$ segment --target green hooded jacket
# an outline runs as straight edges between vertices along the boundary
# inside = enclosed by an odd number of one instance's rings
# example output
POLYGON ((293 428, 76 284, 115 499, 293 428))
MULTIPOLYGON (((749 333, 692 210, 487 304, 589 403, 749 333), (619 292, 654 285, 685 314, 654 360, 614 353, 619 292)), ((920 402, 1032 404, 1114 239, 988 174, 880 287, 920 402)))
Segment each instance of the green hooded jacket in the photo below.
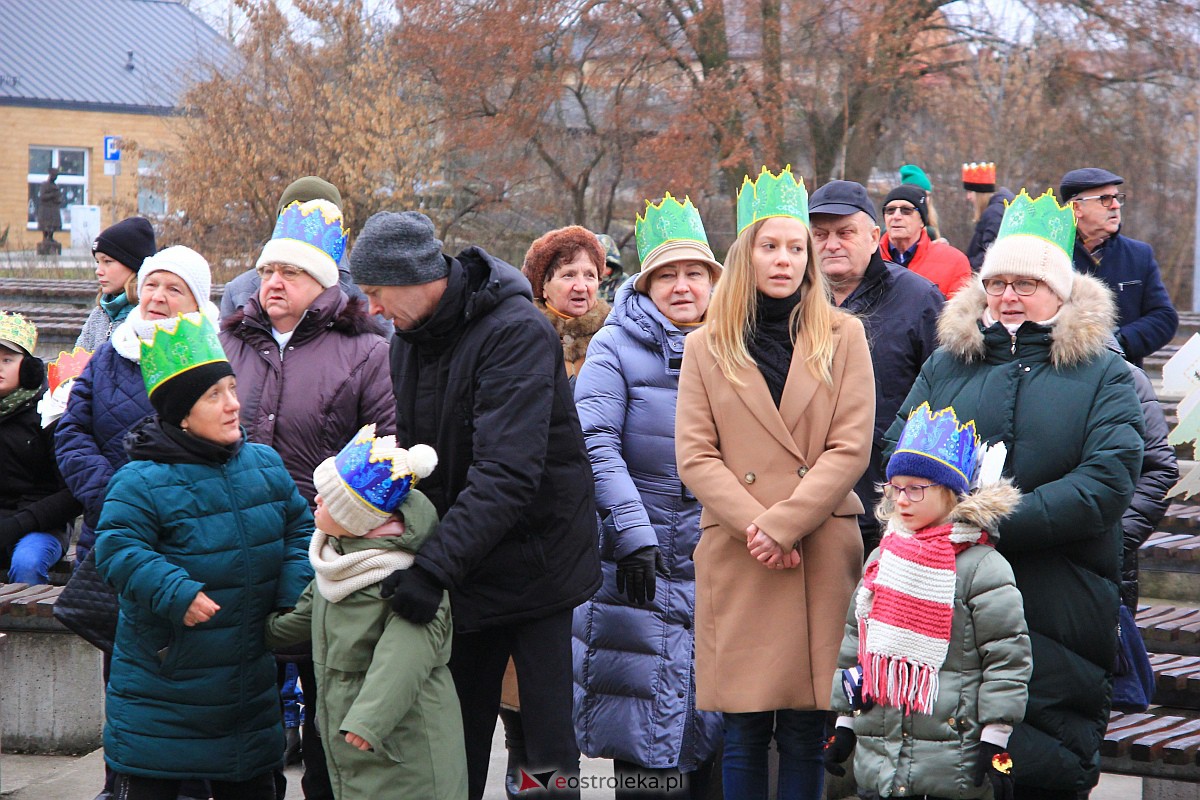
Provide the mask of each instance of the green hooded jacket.
MULTIPOLYGON (((311 639, 319 690, 317 714, 323 736, 332 787, 339 800, 365 799, 375 800, 419 798, 430 800, 464 800, 467 795, 466 760, 460 707, 448 665, 453 632, 449 600, 446 594, 432 623, 418 626, 393 613, 377 582, 356 591, 334 604, 321 595, 314 580, 304 591, 293 611, 268 618, 266 636, 269 646, 277 647, 311 639), (347 731, 360 735, 373 750, 362 752, 345 741, 347 731)), ((369 549, 395 549, 415 553, 437 526, 437 513, 429 499, 414 489, 400 509, 406 529, 402 537, 365 539, 329 537, 329 541, 342 555, 369 549)))

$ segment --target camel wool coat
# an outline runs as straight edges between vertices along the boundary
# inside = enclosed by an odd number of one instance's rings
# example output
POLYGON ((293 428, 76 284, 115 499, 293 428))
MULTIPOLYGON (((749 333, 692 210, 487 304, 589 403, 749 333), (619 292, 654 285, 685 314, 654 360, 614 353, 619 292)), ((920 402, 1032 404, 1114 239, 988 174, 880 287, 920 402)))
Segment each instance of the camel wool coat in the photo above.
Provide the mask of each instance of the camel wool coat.
POLYGON ((863 325, 856 317, 836 312, 831 386, 813 377, 799 349, 794 354, 778 410, 756 364, 739 370, 740 387, 726 379, 709 348, 707 327, 687 337, 676 419, 676 450, 681 479, 702 504, 701 537, 694 555, 696 574, 696 659, 697 708, 710 711, 749 712, 782 709, 828 709, 844 618, 861 571, 863 552, 856 517, 864 508, 852 489, 869 464, 874 417, 874 377, 863 325), (769 569, 758 562, 747 549, 745 529, 753 522, 787 550, 796 545, 802 560, 796 569, 769 569))

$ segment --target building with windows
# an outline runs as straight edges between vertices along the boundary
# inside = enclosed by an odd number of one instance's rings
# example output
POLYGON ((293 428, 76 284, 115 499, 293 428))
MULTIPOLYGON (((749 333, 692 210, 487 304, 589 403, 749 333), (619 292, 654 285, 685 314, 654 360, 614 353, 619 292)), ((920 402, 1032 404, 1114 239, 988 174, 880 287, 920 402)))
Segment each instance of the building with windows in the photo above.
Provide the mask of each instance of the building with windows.
POLYGON ((165 0, 0 0, 0 239, 7 248, 31 249, 39 234, 36 229, 37 193, 52 167, 60 171, 56 182, 64 194, 63 231, 56 237, 66 248, 72 245, 72 205, 99 206, 101 226, 136 213, 155 219, 170 211, 170 200, 157 173, 162 151, 172 143, 172 121, 186 86, 232 58, 232 45, 185 6, 165 0), (109 157, 114 144, 125 144, 119 161, 106 160, 105 138, 109 137, 109 157))

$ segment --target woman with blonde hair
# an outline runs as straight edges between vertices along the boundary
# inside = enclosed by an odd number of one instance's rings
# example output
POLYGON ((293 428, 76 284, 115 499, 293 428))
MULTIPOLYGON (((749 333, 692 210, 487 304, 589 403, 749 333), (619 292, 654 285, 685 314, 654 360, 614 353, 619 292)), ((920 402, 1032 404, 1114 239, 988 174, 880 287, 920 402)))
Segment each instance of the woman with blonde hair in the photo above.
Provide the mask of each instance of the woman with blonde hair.
POLYGON ((851 489, 868 464, 874 413, 873 372, 862 322, 834 308, 812 250, 805 186, 786 167, 778 176, 764 169, 756 181, 745 180, 738 198, 738 237, 729 252, 704 328, 687 338, 676 419, 676 448, 681 479, 702 505, 700 541, 695 551, 697 709, 725 712, 724 788, 729 798, 767 798, 767 748, 773 737, 779 752, 779 799, 821 797, 824 726, 844 615, 861 570, 862 544, 855 518, 864 508, 851 489))

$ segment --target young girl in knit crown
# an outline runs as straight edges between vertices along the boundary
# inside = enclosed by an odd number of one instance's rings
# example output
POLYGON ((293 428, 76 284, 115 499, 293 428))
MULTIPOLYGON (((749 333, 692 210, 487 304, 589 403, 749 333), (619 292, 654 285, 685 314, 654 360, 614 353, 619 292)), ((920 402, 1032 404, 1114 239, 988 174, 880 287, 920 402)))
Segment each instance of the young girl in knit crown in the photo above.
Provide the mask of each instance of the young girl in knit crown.
POLYGON ((876 514, 888 526, 879 546, 869 557, 849 612, 832 694, 832 707, 839 715, 825 751, 826 769, 837 776, 846 773, 841 764, 855 751, 854 772, 861 796, 868 798, 1013 798, 1012 761, 1007 752, 1008 736, 1024 715, 1032 661, 1022 601, 1009 563, 992 547, 999 522, 1015 508, 1020 493, 1000 476, 1004 455, 1002 446, 982 456, 973 421, 960 424, 952 407, 932 413, 926 403, 912 413, 887 467, 882 500, 876 514))
POLYGON ((376 438, 374 424, 363 427, 338 455, 324 460, 313 473, 317 496, 316 526, 308 552, 316 575, 290 613, 272 614, 267 623, 267 644, 273 648, 311 639, 321 701, 317 710, 332 787, 338 800, 424 798, 431 800, 465 800, 467 793, 465 751, 460 708, 448 665, 452 632, 448 593, 444 595, 436 616, 426 625, 416 625, 393 613, 380 584, 395 571, 410 568, 420 547, 439 525, 435 507, 414 485, 437 465, 433 449, 419 444, 408 450, 397 447, 393 436, 376 438))

